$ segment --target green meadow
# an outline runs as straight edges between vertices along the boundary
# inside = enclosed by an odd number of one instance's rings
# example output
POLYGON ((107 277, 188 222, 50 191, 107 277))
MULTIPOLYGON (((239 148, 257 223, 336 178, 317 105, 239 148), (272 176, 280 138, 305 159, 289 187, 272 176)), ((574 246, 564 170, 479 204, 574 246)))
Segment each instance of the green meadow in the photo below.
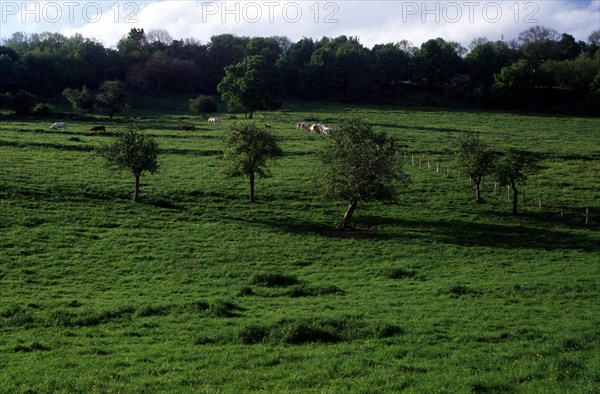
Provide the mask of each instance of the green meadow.
POLYGON ((188 114, 184 101, 140 99, 127 114, 110 119, 99 116, 38 119, 0 116, 0 393, 285 392, 434 393, 600 393, 600 119, 437 108, 416 108, 292 102, 279 111, 255 114, 258 125, 269 124, 286 154, 272 165, 273 178, 257 179, 255 204, 247 202, 248 180, 225 178, 220 171, 224 135, 234 119, 223 112, 216 126, 188 114), (322 151, 328 138, 294 129, 297 121, 320 122, 334 128, 344 120, 359 117, 396 138, 411 183, 401 190, 397 203, 360 203, 352 221, 354 231, 335 231, 348 203, 322 200, 319 190, 322 151), (465 131, 479 131, 483 140, 496 149, 518 147, 543 156, 540 170, 526 182, 518 216, 512 216, 506 188, 495 185, 492 178, 483 180, 482 204, 476 204, 470 182, 452 166, 456 139, 465 131), (132 203, 133 176, 108 170, 94 149, 111 138, 111 133, 132 123, 158 141, 162 150, 159 173, 142 176, 140 203, 132 203), (105 135, 87 132, 95 124, 107 125, 105 135), (67 130, 50 130, 53 121, 68 121, 67 130), (196 124, 196 132, 178 130, 182 123, 196 124))

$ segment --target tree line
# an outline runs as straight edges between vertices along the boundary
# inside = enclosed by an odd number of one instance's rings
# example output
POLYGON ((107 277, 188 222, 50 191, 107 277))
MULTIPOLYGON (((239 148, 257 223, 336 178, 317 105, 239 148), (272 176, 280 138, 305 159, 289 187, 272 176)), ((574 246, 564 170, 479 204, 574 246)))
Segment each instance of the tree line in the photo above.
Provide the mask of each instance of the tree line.
MULTIPOLYGON (((228 34, 216 35, 204 44, 195 39, 173 40, 166 30, 157 29, 146 32, 142 29, 133 28, 111 49, 94 40, 78 35, 67 37, 58 33, 27 34, 16 33, 0 42, 0 94, 9 94, 13 98, 24 91, 38 96, 41 102, 46 98, 58 96, 66 89, 84 89, 97 90, 106 80, 119 80, 126 84, 127 90, 145 94, 166 95, 177 93, 214 95, 230 88, 217 89, 229 72, 238 76, 249 63, 260 70, 276 94, 258 106, 267 109, 278 106, 283 99, 333 100, 364 102, 436 104, 460 103, 486 107, 597 112, 600 107, 600 30, 593 32, 585 42, 543 26, 532 26, 510 42, 475 38, 467 49, 458 43, 438 38, 428 40, 418 47, 405 40, 365 48, 356 37, 342 36, 317 40, 306 37, 294 43, 285 36, 263 37, 242 37, 228 34)), ((239 109, 240 103, 233 102, 232 107, 239 109)))
MULTIPOLYGON (((349 202, 339 226, 340 230, 350 229, 350 222, 359 203, 374 201, 398 201, 399 188, 411 182, 403 167, 396 140, 385 133, 375 131, 371 125, 359 119, 352 119, 341 124, 319 156, 323 164, 319 188, 324 199, 349 202)), ((538 170, 539 157, 523 150, 509 149, 503 152, 494 151, 480 139, 479 133, 466 132, 459 138, 454 157, 457 167, 468 175, 475 187, 477 204, 482 202, 480 188, 483 176, 493 175, 503 185, 510 186, 513 190, 512 213, 516 215, 520 185, 532 174, 538 170)), ((224 139, 224 147, 222 159, 222 173, 229 178, 247 178, 249 182, 249 202, 255 203, 255 182, 257 177, 271 177, 270 162, 285 155, 277 138, 269 131, 249 121, 232 123, 224 139)), ((141 174, 158 172, 160 149, 155 139, 137 131, 133 126, 123 131, 119 131, 110 143, 102 145, 95 151, 105 159, 110 168, 127 171, 135 177, 134 202, 139 200, 141 174)))

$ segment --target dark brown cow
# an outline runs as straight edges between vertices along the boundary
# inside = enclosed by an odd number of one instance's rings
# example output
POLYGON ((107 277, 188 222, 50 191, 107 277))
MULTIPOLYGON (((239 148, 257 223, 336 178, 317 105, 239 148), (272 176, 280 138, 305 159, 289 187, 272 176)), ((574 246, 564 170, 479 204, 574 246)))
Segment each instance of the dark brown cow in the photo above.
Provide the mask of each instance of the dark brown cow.
POLYGON ((181 125, 180 128, 181 130, 188 131, 194 131, 196 130, 195 125, 181 125))
POLYGON ((105 132, 106 131, 105 126, 101 125, 97 126, 94 126, 90 128, 90 132, 97 132, 101 131, 105 132))

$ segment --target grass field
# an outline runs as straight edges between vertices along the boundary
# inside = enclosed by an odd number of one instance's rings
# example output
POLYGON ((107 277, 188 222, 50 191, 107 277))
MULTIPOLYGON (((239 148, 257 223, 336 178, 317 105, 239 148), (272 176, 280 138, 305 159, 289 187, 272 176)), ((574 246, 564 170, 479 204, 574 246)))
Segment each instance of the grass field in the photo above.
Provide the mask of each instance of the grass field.
POLYGON ((291 103, 280 111, 257 115, 257 122, 270 124, 286 154, 273 166, 274 177, 256 181, 257 204, 247 203, 247 180, 223 178, 220 171, 223 136, 232 120, 224 113, 219 124, 210 126, 171 102, 166 112, 158 99, 115 119, 68 119, 68 130, 49 130, 53 120, 3 117, 0 121, 0 393, 84 392, 295 392, 600 393, 600 119, 453 110, 291 103), (331 127, 357 116, 398 138, 411 182, 396 204, 360 204, 353 220, 356 232, 335 232, 347 202, 326 202, 319 195, 320 153, 327 138, 294 130, 295 121, 322 122, 331 127), (497 148, 518 147, 543 155, 542 169, 525 184, 525 204, 519 217, 512 216, 505 188, 493 193, 494 180, 484 179, 481 204, 474 204, 474 191, 451 165, 456 137, 466 130, 480 131, 482 139, 497 148), (163 152, 159 174, 142 176, 141 203, 130 202, 134 177, 108 171, 92 150, 109 137, 86 132, 93 124, 106 124, 109 133, 132 122, 158 140, 163 152), (181 123, 195 123, 199 130, 191 133, 178 130, 181 123), (585 208, 591 211, 590 223, 584 224, 585 208))

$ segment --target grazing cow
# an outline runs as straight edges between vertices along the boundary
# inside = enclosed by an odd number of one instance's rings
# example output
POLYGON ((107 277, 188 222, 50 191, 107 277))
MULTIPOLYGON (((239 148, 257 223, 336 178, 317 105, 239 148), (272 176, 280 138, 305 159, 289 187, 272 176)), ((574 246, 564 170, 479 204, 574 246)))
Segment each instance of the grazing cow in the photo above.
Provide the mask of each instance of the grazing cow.
POLYGON ((67 123, 63 122, 55 122, 57 123, 53 123, 50 128, 53 129, 58 129, 65 128, 67 127, 67 123))
POLYGON ((194 131, 196 130, 195 125, 181 125, 180 128, 181 130, 188 131, 194 131))
POLYGON ((321 132, 325 135, 327 136, 331 136, 333 132, 333 130, 331 128, 327 127, 323 127, 321 132))
POLYGON ((321 133, 322 131, 326 126, 322 124, 313 124, 310 128, 310 129, 312 133, 321 133))
POLYGON ((308 130, 309 128, 308 124, 304 122, 297 122, 296 127, 296 129, 301 130, 308 130))
POLYGON ((99 126, 95 126, 91 127, 89 131, 92 132, 98 132, 100 131, 105 132, 106 130, 104 125, 97 125, 99 126))
POLYGON ((215 124, 219 122, 219 119, 217 118, 209 118, 208 121, 209 124, 215 124))

